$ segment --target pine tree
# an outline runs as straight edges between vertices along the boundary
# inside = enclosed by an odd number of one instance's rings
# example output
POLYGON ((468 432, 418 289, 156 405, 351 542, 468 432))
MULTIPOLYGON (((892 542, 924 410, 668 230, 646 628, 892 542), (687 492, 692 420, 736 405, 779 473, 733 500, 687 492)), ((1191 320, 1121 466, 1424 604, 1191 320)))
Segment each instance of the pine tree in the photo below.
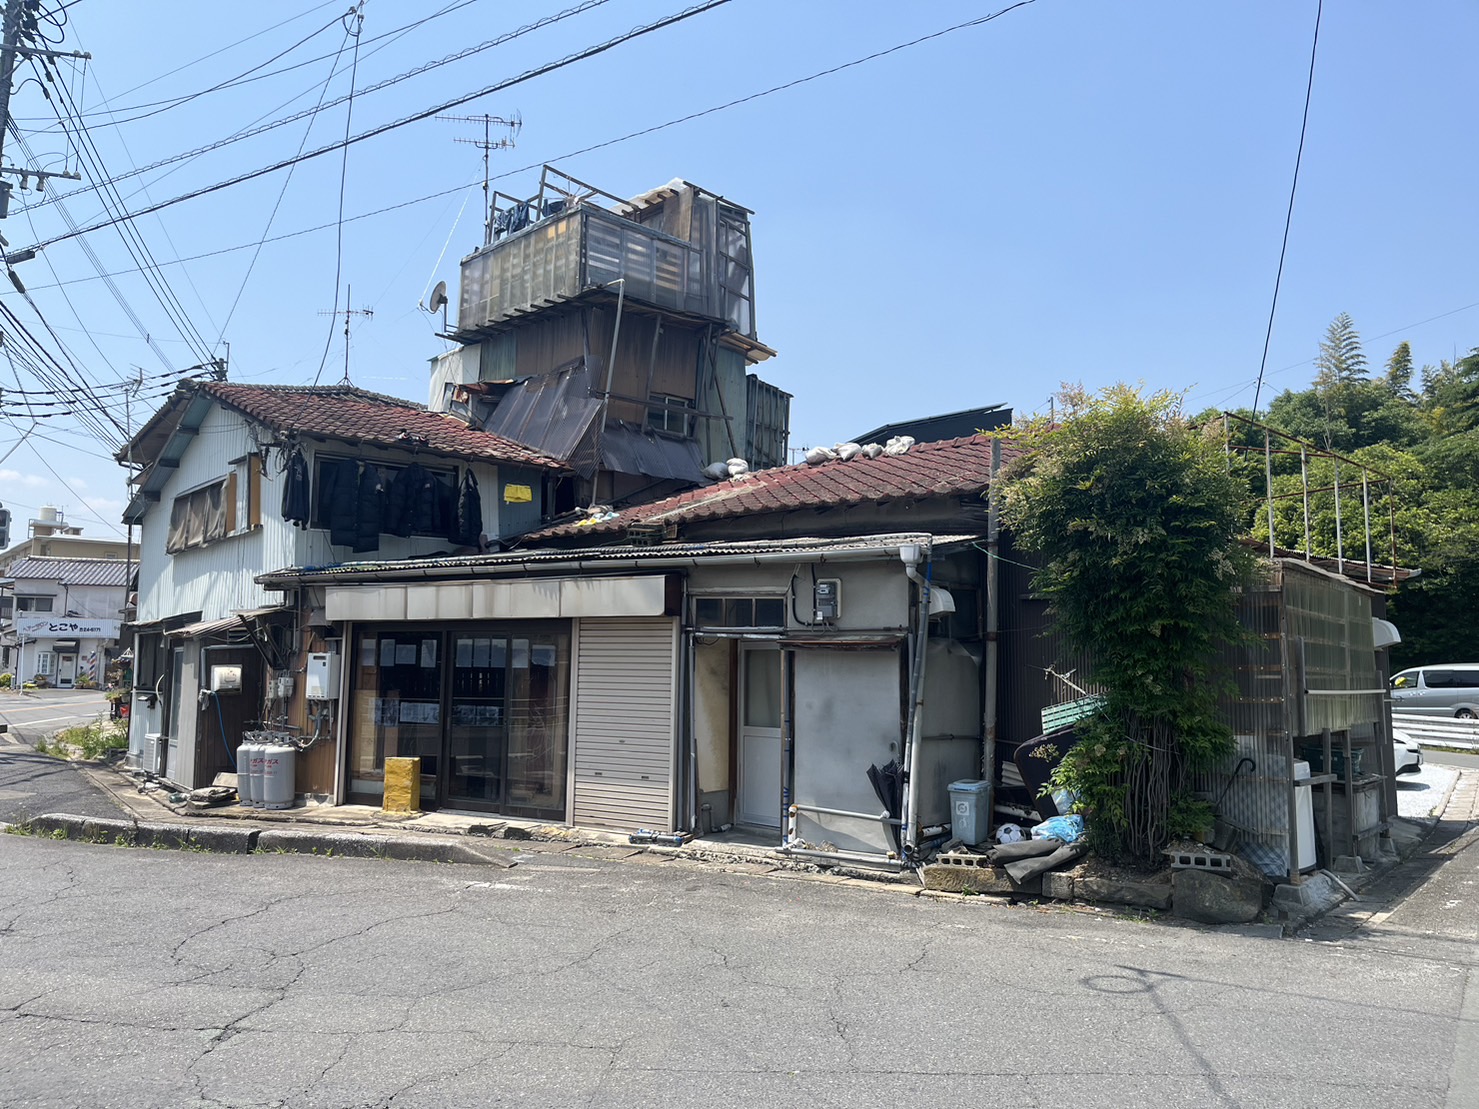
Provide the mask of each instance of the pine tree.
POLYGON ((1413 399, 1412 378, 1414 370, 1411 348, 1407 341, 1402 341, 1395 350, 1387 362, 1385 373, 1385 382, 1392 395, 1406 399, 1413 399))
POLYGON ((1329 326, 1324 339, 1320 344, 1315 364, 1317 371, 1315 386, 1319 391, 1361 383, 1367 380, 1367 360, 1362 349, 1359 336, 1348 313, 1340 313, 1329 326))

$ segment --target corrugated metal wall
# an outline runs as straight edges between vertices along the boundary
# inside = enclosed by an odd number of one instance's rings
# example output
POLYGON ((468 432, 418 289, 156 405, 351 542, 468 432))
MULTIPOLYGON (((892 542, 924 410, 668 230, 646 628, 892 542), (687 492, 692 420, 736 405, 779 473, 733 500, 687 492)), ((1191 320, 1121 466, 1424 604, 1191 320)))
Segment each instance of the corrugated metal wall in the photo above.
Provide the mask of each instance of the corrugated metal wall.
POLYGON ((642 828, 667 831, 674 829, 675 701, 677 660, 677 621, 669 618, 589 619, 576 620, 573 821, 576 825, 631 830, 642 828))

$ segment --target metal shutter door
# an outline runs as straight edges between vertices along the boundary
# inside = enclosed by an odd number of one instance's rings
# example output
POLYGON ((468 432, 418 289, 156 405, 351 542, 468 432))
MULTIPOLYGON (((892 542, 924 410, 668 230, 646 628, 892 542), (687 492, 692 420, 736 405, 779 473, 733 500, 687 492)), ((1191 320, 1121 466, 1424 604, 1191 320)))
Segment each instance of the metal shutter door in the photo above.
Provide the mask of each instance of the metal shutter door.
POLYGON ((672 814, 677 621, 667 618, 585 619, 577 623, 573 819, 576 825, 631 830, 639 828, 672 831, 672 814))

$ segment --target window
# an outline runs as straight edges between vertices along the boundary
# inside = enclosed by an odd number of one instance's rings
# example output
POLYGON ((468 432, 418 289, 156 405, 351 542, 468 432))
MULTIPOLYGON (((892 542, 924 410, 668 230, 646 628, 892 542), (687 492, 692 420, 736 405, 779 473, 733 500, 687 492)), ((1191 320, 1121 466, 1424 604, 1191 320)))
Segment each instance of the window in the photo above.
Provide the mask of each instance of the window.
MULTIPOLYGON (((351 500, 356 497, 361 465, 373 466, 380 473, 384 489, 391 491, 397 476, 410 466, 318 454, 314 459, 311 526, 326 529, 332 527, 331 506, 346 494, 351 500)), ((421 506, 424 510, 414 514, 409 534, 446 539, 454 530, 459 472, 453 467, 436 467, 417 463, 435 481, 435 495, 431 503, 421 506)), ((385 526, 382 533, 400 534, 385 526)))
POLYGON ((51 652, 39 652, 36 657, 36 666, 35 673, 39 676, 50 676, 53 672, 53 661, 54 657, 51 652))
POLYGON ((697 597, 694 602, 694 622, 696 626, 735 628, 784 628, 786 623, 785 602, 781 597, 697 597))
POLYGON ((234 530, 236 515, 236 475, 234 471, 226 477, 176 497, 173 502, 165 551, 172 553, 207 544, 223 538, 234 530))
POLYGON ((233 464, 234 491, 233 506, 234 519, 229 522, 228 532, 233 534, 254 529, 261 526, 261 496, 263 461, 262 455, 253 454, 237 460, 233 464))
POLYGON ((685 438, 691 437, 693 433, 693 418, 694 400, 665 394, 651 394, 649 400, 651 406, 648 411, 647 422, 649 429, 665 434, 685 438))
POLYGON ((55 598, 51 596, 16 596, 16 609, 23 612, 48 613, 53 612, 55 598))

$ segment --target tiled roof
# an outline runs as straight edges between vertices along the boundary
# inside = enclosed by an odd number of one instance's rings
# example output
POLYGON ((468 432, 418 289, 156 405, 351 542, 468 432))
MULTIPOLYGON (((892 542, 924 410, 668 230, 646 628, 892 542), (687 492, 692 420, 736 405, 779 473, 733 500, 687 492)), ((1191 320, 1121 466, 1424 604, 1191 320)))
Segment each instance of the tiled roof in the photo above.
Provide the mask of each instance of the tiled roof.
MULTIPOLYGON (((526 540, 620 532, 633 524, 675 524, 788 511, 981 493, 990 483, 992 439, 981 435, 917 444, 903 455, 826 462, 816 466, 803 464, 758 471, 739 479, 729 479, 646 505, 629 508, 600 523, 578 526, 572 521, 525 536, 526 540)), ((1003 448, 1004 459, 1011 448, 1003 448)))
POLYGON ((197 382, 199 390, 223 403, 278 430, 391 447, 406 446, 402 434, 422 439, 427 450, 461 457, 555 469, 564 468, 559 461, 504 437, 471 428, 451 415, 428 411, 424 406, 345 385, 321 387, 309 386, 250 385, 228 382, 197 382))
POLYGON ((75 558, 27 557, 13 562, 4 575, 20 581, 56 581, 72 586, 122 586, 126 584, 130 563, 122 560, 75 558))

